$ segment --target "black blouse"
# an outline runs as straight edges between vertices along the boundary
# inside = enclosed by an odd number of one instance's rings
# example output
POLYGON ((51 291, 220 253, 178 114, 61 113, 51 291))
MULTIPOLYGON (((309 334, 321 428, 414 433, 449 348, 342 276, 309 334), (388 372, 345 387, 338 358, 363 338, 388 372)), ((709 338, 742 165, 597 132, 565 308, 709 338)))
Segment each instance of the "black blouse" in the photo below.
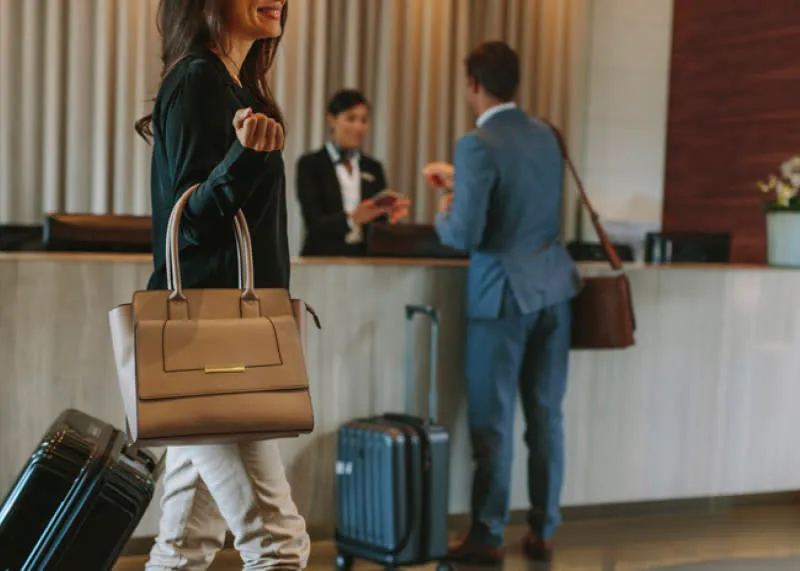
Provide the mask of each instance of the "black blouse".
POLYGON ((233 81, 220 59, 208 49, 187 56, 165 77, 154 104, 152 129, 154 136, 151 179, 154 255, 154 271, 148 283, 148 289, 166 289, 165 259, 166 227, 172 208, 179 197, 189 188, 199 183, 183 212, 179 242, 181 274, 185 288, 238 288, 238 267, 233 228, 234 213, 242 208, 252 234, 255 286, 262 288, 288 288, 290 279, 284 163, 281 152, 259 152, 243 147, 237 139, 232 122, 237 110, 249 107, 260 113, 263 108, 255 97, 233 81))

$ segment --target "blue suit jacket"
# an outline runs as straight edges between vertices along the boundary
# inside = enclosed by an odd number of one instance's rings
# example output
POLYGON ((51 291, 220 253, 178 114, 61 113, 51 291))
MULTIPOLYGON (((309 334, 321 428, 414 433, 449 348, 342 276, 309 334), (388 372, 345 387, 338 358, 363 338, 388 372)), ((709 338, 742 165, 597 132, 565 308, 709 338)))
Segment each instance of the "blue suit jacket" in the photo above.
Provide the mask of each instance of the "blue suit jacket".
POLYGON ((442 244, 471 252, 471 263, 468 274, 468 318, 500 318, 505 286, 510 287, 524 315, 573 298, 581 289, 581 280, 577 268, 560 239, 563 185, 563 160, 557 140, 549 126, 516 108, 498 112, 479 128, 458 141, 455 152, 454 196, 450 212, 438 214, 435 225, 442 244))

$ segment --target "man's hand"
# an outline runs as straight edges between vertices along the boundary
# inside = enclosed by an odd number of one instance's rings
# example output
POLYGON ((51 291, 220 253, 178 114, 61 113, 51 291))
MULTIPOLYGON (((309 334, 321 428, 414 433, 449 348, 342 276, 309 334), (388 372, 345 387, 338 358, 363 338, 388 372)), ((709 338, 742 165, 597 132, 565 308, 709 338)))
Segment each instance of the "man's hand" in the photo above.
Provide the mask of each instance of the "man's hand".
POLYGON ((276 121, 261 113, 254 113, 250 107, 236 112, 233 122, 237 137, 242 146, 257 151, 266 152, 283 149, 284 135, 281 125, 276 121))
POLYGON ((453 192, 448 192, 442 196, 439 200, 439 212, 447 214, 449 213, 452 206, 453 192))
POLYGON ((449 190, 453 190, 454 168, 451 164, 443 162, 433 162, 426 165, 422 170, 423 175, 429 183, 436 188, 445 188, 449 190))

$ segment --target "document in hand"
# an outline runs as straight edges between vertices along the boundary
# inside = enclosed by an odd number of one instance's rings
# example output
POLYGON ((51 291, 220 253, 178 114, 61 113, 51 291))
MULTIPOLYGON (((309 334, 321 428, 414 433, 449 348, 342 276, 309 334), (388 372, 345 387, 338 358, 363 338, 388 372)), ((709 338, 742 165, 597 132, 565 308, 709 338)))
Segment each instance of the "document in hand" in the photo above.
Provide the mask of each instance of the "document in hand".
POLYGON ((381 208, 389 208, 393 206, 398 200, 404 198, 400 194, 388 189, 386 189, 377 194, 373 199, 375 205, 381 208))

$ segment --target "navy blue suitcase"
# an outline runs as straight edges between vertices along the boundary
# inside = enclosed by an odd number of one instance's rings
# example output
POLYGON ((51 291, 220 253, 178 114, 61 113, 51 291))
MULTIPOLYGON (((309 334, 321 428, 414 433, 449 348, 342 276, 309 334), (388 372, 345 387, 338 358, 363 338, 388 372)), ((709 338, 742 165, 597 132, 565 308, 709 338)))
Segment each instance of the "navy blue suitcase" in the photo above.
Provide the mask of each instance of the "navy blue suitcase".
POLYGON ((62 413, 46 433, 0 507, 0 571, 106 571, 111 569, 151 502, 163 463, 146 451, 127 448, 125 435, 114 427, 78 411, 68 410, 62 413))
POLYGON ((337 436, 337 497, 338 523, 336 533, 337 555, 337 570, 346 571, 357 558, 384 565, 387 569, 438 562, 440 569, 446 569, 448 531, 449 469, 449 433, 433 419, 437 409, 437 382, 438 312, 431 307, 406 306, 406 413, 391 413, 350 421, 339 428, 337 436), (431 362, 428 418, 410 415, 413 398, 413 383, 412 324, 416 314, 426 315, 431 321, 431 362))

